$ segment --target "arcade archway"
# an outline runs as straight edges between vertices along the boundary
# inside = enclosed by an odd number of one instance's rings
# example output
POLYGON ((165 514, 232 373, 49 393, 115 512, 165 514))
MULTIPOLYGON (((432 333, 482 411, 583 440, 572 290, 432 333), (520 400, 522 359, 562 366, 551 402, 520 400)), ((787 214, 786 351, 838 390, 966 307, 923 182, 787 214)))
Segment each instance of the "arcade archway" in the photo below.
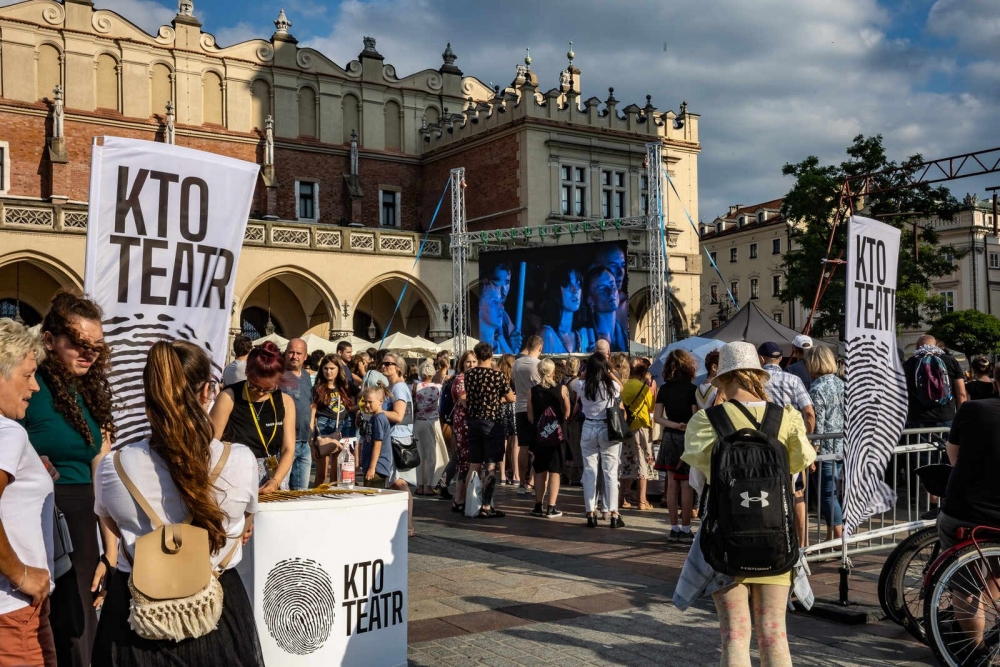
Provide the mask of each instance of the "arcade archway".
POLYGON ((19 253, 0 258, 0 317, 8 317, 14 319, 17 315, 26 325, 33 326, 39 323, 49 307, 52 298, 59 289, 82 290, 82 284, 79 278, 53 258, 19 253))
MULTIPOLYGON (((647 346, 651 340, 650 305, 650 292, 647 286, 636 292, 629 297, 629 333, 631 340, 647 346)), ((668 342, 688 337, 691 333, 685 324, 687 320, 683 307, 671 293, 670 295, 668 342)))
POLYGON ((433 324, 432 314, 437 307, 434 298, 423 284, 411 277, 407 283, 407 278, 397 275, 386 275, 375 279, 363 290, 354 305, 352 325, 354 336, 378 342, 387 330, 389 334, 401 332, 411 336, 429 337, 433 324), (399 309, 395 308, 399 301, 399 309))
POLYGON ((241 304, 240 317, 240 327, 245 335, 258 338, 273 332, 288 338, 300 336, 310 333, 326 338, 331 331, 335 305, 332 297, 320 281, 305 274, 278 270, 263 277, 250 291, 241 304))

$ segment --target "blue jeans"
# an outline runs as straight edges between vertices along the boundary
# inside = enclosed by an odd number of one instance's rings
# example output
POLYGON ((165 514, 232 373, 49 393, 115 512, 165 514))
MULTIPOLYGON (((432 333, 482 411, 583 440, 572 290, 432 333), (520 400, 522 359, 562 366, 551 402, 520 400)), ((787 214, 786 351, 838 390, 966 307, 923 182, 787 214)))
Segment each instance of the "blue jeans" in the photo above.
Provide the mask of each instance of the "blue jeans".
POLYGON ((295 452, 292 465, 289 476, 289 486, 291 490, 307 490, 310 480, 312 460, 311 450, 308 441, 296 441, 295 446, 295 452))
MULTIPOLYGON (((318 435, 327 436, 338 430, 336 420, 323 416, 316 416, 316 431, 318 435)), ((339 429, 343 438, 356 437, 356 430, 352 414, 345 419, 341 419, 339 429)))
POLYGON ((843 461, 821 461, 820 468, 821 515, 826 522, 828 526, 841 526, 843 522, 843 514, 837 491, 837 481, 843 466, 843 461))

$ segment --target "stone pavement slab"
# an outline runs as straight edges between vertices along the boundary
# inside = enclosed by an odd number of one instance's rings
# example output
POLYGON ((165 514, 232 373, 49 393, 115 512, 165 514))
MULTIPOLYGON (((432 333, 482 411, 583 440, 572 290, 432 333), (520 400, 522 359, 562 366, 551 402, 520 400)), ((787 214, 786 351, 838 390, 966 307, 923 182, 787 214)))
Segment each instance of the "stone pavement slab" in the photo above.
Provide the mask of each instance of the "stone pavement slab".
MULTIPOLYGON (((599 665, 718 665, 719 630, 712 602, 705 599, 683 615, 669 600, 688 547, 665 542, 668 528, 665 510, 622 512, 627 527, 612 531, 605 522, 597 530, 585 527, 580 488, 563 490, 559 502, 565 516, 549 520, 529 516, 533 500, 515 494, 512 487, 499 487, 496 503, 509 514, 503 520, 470 520, 449 511, 449 503, 433 499, 415 498, 415 525, 418 535, 410 540, 409 661, 412 666, 489 665, 497 667, 543 665, 595 666, 599 665)), ((863 627, 838 625, 801 613, 788 614, 788 631, 794 664, 843 667, 887 665, 934 665, 931 652, 889 621, 863 627)), ((852 600, 876 604, 875 587, 884 552, 857 557, 851 580, 852 600)), ((814 564, 812 580, 818 595, 836 596, 838 580, 837 562, 814 564)))

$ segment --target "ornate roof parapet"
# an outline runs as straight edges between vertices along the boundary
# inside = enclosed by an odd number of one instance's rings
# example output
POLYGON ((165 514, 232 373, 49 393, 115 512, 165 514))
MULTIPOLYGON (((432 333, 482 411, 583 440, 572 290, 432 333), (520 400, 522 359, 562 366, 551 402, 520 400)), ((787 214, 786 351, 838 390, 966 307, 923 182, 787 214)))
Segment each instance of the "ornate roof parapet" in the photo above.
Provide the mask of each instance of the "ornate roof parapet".
POLYGON ((275 26, 275 31, 272 36, 272 40, 295 41, 289 30, 293 24, 287 17, 283 8, 280 9, 278 17, 273 22, 275 26))
POLYGON ((384 60, 384 58, 376 49, 376 40, 374 37, 364 36, 363 41, 364 48, 357 58, 362 61, 367 58, 380 60, 384 60))
POLYGON ((443 74, 452 74, 462 76, 462 71, 454 64, 458 56, 453 51, 450 42, 448 42, 445 51, 442 53, 443 65, 438 71, 443 74))
POLYGON ((174 19, 175 27, 177 23, 194 26, 201 28, 201 24, 194 15, 194 5, 193 0, 178 0, 178 6, 177 13, 174 19))

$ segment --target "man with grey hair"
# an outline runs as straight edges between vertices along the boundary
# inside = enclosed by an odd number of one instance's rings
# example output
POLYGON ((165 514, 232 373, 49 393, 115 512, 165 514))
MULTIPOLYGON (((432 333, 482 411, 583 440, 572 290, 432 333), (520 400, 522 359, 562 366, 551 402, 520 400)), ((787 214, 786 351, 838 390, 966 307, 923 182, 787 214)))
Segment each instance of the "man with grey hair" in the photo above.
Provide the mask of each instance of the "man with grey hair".
POLYGON ((606 359, 610 359, 611 347, 609 341, 605 339, 598 339, 595 344, 594 351, 603 355, 606 359))
POLYGON ((289 489, 294 490, 305 490, 309 487, 312 458, 309 442, 310 438, 311 399, 312 385, 309 374, 302 369, 307 356, 307 346, 301 338, 294 338, 288 342, 285 351, 285 374, 282 380, 282 391, 291 397, 295 406, 295 453, 289 477, 289 489))

